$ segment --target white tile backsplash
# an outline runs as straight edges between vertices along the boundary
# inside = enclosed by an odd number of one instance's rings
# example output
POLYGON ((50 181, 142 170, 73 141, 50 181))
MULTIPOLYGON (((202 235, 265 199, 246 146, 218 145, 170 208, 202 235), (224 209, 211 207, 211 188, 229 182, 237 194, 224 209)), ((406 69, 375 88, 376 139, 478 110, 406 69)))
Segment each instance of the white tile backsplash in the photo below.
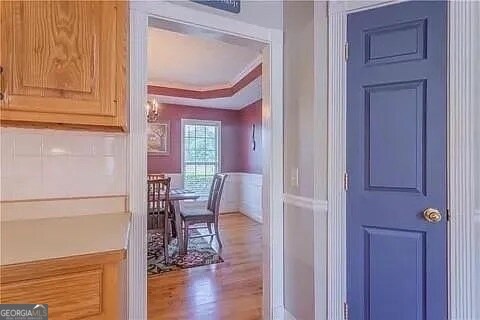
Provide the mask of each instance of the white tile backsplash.
POLYGON ((13 136, 14 149, 13 150, 15 157, 27 156, 34 156, 39 157, 42 155, 43 143, 43 139, 42 135, 33 133, 27 133, 23 134, 19 134, 13 136))
POLYGON ((93 156, 94 144, 96 137, 87 135, 50 135, 44 138, 44 155, 49 156, 67 155, 74 156, 82 156, 89 157, 93 156))
POLYGON ((104 156, 113 156, 118 153, 123 151, 122 150, 122 141, 120 141, 114 137, 105 137, 102 139, 96 139, 93 144, 93 151, 95 155, 104 156))
POLYGON ((126 134, 83 132, 36 129, 1 128, 1 150, 0 197, 1 201, 12 200, 74 197, 117 195, 126 195, 126 134))

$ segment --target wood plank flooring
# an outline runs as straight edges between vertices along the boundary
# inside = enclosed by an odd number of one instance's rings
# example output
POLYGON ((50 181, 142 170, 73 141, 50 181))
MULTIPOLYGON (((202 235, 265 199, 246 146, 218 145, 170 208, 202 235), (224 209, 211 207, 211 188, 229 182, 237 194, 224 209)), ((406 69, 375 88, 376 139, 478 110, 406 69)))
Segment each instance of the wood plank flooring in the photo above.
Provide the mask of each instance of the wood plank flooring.
POLYGON ((202 320, 231 319, 246 320, 261 319, 262 299, 262 229, 260 224, 239 213, 220 215, 220 233, 223 244, 223 251, 221 255, 225 261, 219 264, 194 268, 171 272, 153 277, 148 278, 148 320, 164 320, 175 319, 202 320))

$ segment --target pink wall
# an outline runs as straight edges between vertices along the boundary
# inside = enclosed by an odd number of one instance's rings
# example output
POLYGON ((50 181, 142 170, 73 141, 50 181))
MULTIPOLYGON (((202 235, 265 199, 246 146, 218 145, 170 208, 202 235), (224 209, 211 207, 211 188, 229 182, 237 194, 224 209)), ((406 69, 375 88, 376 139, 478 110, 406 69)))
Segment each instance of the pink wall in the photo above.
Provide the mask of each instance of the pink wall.
POLYGON ((240 134, 241 160, 239 164, 239 172, 258 173, 262 173, 262 101, 260 100, 245 107, 239 111, 240 115, 240 134), (252 148, 252 124, 255 124, 255 135, 256 147, 254 151, 252 148))
POLYGON ((187 119, 208 120, 221 121, 222 125, 221 132, 222 136, 221 143, 221 159, 222 171, 227 172, 238 172, 240 167, 241 149, 238 145, 237 138, 239 135, 239 112, 234 110, 229 110, 208 108, 194 107, 179 105, 161 105, 159 112, 159 118, 163 120, 170 120, 170 132, 171 136, 170 147, 170 156, 147 155, 147 169, 149 173, 159 172, 168 173, 181 173, 181 119, 187 119))
POLYGON ((237 172, 258 173, 262 173, 262 160, 261 127, 262 121, 261 104, 261 100, 247 106, 240 110, 230 110, 165 104, 160 107, 159 114, 160 120, 170 120, 171 139, 170 144, 170 152, 169 156, 147 155, 147 169, 149 173, 181 173, 181 119, 191 119, 221 121, 222 126, 221 131, 222 136, 221 145, 221 163, 223 172, 237 172), (252 124, 255 123, 256 150, 254 152, 251 146, 252 124))

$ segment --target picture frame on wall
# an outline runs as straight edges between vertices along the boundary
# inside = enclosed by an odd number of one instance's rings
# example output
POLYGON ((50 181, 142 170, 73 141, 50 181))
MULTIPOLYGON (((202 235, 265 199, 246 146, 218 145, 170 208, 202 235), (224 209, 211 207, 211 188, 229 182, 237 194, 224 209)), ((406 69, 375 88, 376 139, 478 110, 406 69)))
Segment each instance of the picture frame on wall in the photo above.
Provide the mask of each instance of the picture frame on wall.
POLYGON ((158 121, 156 122, 147 122, 147 150, 148 154, 153 155, 157 155, 161 156, 170 154, 170 121, 158 121))

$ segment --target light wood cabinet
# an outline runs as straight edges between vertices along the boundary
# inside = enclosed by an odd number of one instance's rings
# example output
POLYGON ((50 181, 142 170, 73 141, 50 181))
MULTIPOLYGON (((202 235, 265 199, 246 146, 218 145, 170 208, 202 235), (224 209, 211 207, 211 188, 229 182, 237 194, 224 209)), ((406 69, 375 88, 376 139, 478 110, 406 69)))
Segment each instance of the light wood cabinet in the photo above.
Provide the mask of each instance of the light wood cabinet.
POLYGON ((126 130, 126 79, 127 51, 128 3, 122 1, 0 1, 1 20, 0 43, 0 63, 2 67, 1 88, 3 95, 0 118, 3 125, 31 125, 81 127, 103 130, 126 130))
POLYGON ((125 281, 125 250, 118 250, 109 252, 92 254, 10 265, 0 267, 0 303, 31 303, 48 304, 49 319, 60 319, 64 320, 73 319, 109 319, 116 320, 124 318, 122 303, 126 300, 125 281))

